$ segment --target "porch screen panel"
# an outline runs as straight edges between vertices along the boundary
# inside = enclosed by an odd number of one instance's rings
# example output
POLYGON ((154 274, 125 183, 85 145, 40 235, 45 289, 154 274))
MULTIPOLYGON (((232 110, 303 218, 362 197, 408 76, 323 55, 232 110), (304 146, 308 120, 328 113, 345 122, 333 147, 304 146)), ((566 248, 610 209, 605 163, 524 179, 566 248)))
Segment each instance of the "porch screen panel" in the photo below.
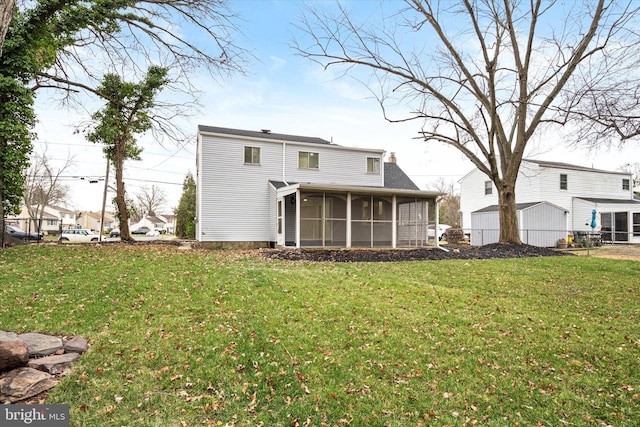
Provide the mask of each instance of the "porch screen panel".
POLYGON ((323 210, 323 194, 317 194, 301 193, 300 218, 300 238, 302 246, 322 246, 323 236, 322 218, 323 210))
POLYGON ((392 204, 390 198, 384 198, 372 197, 373 219, 373 232, 372 247, 392 247, 392 204))
POLYGON ((351 243, 352 247, 371 247, 371 240, 372 231, 371 222, 372 215, 371 196, 365 196, 353 195, 351 202, 351 243))
POLYGON ((426 245, 428 241, 429 205, 427 201, 421 200, 414 198, 399 198, 397 203, 398 219, 398 246, 411 247, 426 245))
POLYGON ((334 194, 325 194, 324 197, 325 202, 324 207, 324 246, 337 246, 342 247, 346 246, 346 214, 347 210, 346 199, 346 195, 334 194))
POLYGON ((629 240, 628 217, 628 212, 614 212, 614 226, 615 232, 614 241, 619 242, 625 242, 629 240))
POLYGON ((603 241, 613 241, 613 230, 612 213, 601 213, 600 217, 601 229, 601 236, 603 241))

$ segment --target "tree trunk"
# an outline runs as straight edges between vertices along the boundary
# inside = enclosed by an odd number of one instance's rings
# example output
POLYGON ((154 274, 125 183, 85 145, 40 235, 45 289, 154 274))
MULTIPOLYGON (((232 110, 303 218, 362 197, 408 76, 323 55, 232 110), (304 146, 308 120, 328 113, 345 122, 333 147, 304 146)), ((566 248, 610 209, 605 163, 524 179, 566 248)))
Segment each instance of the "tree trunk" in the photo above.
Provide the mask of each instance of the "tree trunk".
POLYGON ((132 239, 130 233, 128 221, 129 220, 128 209, 126 201, 125 186, 123 179, 123 169, 125 153, 125 141, 115 141, 114 156, 113 160, 115 172, 116 188, 116 195, 115 199, 118 211, 120 231, 120 237, 122 241, 131 241, 132 239))
POLYGON ((0 0, 0 56, 2 56, 2 50, 5 38, 7 32, 13 16, 13 12, 16 4, 15 0, 0 0))
POLYGON ((515 182, 513 185, 504 183, 504 181, 497 185, 496 186, 498 191, 499 205, 500 234, 499 241, 500 243, 511 244, 522 244, 519 233, 516 209, 515 188, 515 182))

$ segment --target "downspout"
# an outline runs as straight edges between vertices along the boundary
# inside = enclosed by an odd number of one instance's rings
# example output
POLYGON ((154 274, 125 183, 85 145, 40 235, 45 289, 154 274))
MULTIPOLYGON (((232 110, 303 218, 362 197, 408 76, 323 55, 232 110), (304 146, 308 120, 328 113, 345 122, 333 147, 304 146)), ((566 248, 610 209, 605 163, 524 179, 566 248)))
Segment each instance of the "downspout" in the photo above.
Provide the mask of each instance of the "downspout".
POLYGON ((282 180, 285 184, 287 186, 289 185, 287 181, 286 180, 286 142, 283 142, 282 145, 282 180))

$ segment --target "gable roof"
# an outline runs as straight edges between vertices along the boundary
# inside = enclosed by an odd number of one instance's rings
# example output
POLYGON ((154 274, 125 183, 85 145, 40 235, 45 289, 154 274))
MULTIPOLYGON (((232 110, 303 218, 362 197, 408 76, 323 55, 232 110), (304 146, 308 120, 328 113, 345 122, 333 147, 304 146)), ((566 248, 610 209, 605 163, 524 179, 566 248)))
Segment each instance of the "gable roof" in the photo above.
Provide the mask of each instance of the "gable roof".
MULTIPOLYGON (((541 201, 541 202, 517 203, 516 206, 516 211, 525 210, 537 205, 544 204, 554 207, 565 212, 568 212, 568 210, 548 202, 541 201)), ((477 210, 471 213, 498 212, 500 208, 500 205, 491 205, 484 208, 477 210)))
POLYGON ((392 162, 384 162, 384 188, 400 189, 415 190, 419 190, 419 188, 406 174, 396 163, 392 162))
POLYGON ((573 170, 590 172, 605 173, 626 175, 630 175, 630 172, 618 171, 609 171, 605 170, 586 167, 582 166, 559 162, 555 162, 540 160, 527 159, 523 159, 524 161, 536 164, 543 167, 558 168, 573 170))
POLYGON ((317 137, 310 137, 273 133, 269 130, 255 131, 218 127, 212 126, 198 125, 198 132, 230 135, 266 139, 293 142, 299 142, 337 146, 338 145, 317 137))

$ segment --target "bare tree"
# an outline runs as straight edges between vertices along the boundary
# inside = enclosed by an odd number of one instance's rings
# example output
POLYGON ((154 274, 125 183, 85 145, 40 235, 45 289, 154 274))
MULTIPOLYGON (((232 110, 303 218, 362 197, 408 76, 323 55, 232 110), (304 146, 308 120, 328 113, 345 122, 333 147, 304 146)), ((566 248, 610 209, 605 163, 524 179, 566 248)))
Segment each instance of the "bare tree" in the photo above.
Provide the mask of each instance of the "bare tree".
POLYGON ((152 185, 151 188, 144 186, 141 188, 140 192, 136 194, 138 209, 141 214, 155 216, 166 206, 166 194, 164 190, 156 185, 152 185))
POLYGON ((627 163, 620 167, 619 169, 626 172, 630 173, 632 176, 633 184, 633 188, 639 187, 640 185, 640 162, 636 162, 632 163, 627 163))
POLYGON ((25 179, 24 200, 30 218, 35 219, 37 231, 41 231, 44 212, 47 206, 58 204, 62 204, 66 202, 69 194, 69 187, 60 183, 60 177, 67 169, 73 165, 73 159, 70 155, 59 168, 52 166, 46 148, 40 153, 36 153, 31 161, 31 165, 27 172, 25 179))
POLYGON ((461 224, 460 211, 460 195, 455 193, 453 181, 447 181, 444 177, 440 177, 437 181, 429 186, 434 190, 445 194, 438 200, 439 223, 443 224, 447 224, 455 228, 460 228, 461 224))
POLYGON ((447 2, 420 0, 406 0, 403 9, 391 12, 379 24, 360 25, 352 17, 357 15, 340 4, 336 12, 310 9, 299 25, 303 33, 292 45, 301 55, 319 63, 325 68, 342 66, 344 73, 354 75, 361 81, 360 69, 371 73, 367 85, 380 104, 386 120, 393 122, 418 120, 423 124, 419 133, 426 142, 434 141, 450 145, 459 150, 493 181, 497 189, 500 207, 500 243, 521 243, 517 228, 515 184, 527 144, 545 127, 579 124, 575 138, 588 138, 596 144, 614 135, 624 140, 640 133, 638 114, 640 95, 638 89, 638 3, 607 0, 579 3, 571 7, 557 1, 462 0, 447 2))

